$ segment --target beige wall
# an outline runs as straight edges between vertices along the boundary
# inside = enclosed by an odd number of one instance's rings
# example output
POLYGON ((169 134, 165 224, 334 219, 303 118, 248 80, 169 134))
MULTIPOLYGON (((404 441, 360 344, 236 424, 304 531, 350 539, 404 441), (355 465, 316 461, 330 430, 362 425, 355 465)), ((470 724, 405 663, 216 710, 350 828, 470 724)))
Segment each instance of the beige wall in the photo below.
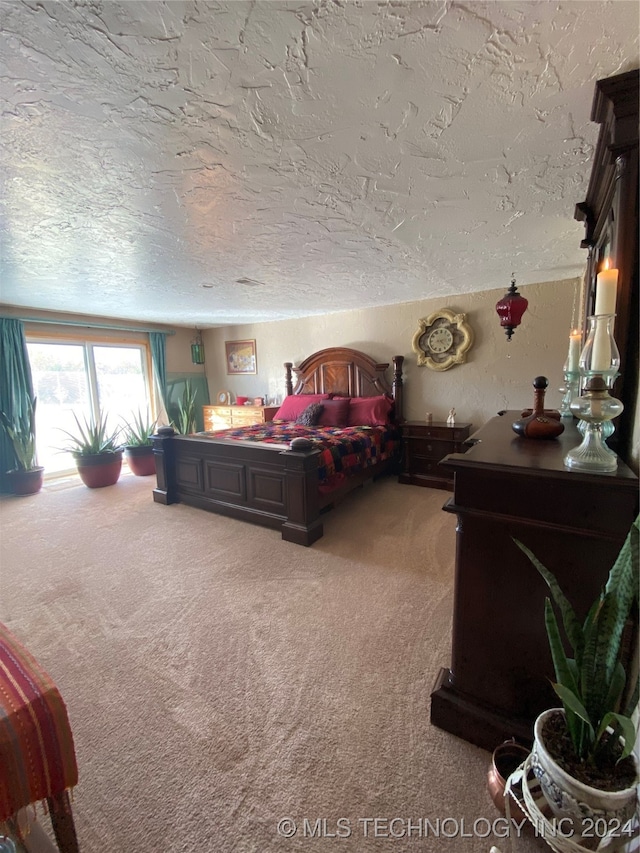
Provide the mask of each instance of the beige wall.
MULTIPOLYGON (((495 314, 495 304, 504 293, 504 288, 465 296, 422 301, 359 311, 339 312, 319 317, 219 328, 203 332, 206 360, 204 367, 191 364, 190 345, 196 330, 174 327, 175 334, 167 335, 167 372, 206 374, 212 401, 216 392, 224 389, 251 396, 284 395, 284 361, 298 363, 313 352, 328 346, 349 346, 363 350, 381 361, 389 361, 394 354, 405 355, 405 417, 420 420, 428 409, 436 420, 445 418, 449 407, 455 406, 459 422, 468 421, 478 427, 500 409, 530 406, 532 402, 531 382, 536 375, 546 375, 550 382, 547 400, 549 407, 558 407, 561 401, 562 367, 567 351, 576 279, 520 287, 530 306, 509 344, 495 314), (445 306, 466 313, 476 335, 467 363, 440 374, 418 366, 410 345, 420 319, 445 306), (224 340, 257 339, 258 374, 254 376, 226 376, 224 340)), ((82 324, 82 315, 33 312, 1 304, 0 308, 4 316, 24 316, 30 313, 51 317, 51 326, 27 323, 27 329, 41 334, 62 332, 55 320, 66 320, 82 324)), ((640 460, 640 401, 637 401, 630 462, 636 471, 640 460)), ((90 317, 85 321, 115 324, 112 318, 90 317)), ((140 334, 120 332, 119 339, 138 339, 140 334)))
POLYGON ((562 369, 567 353, 574 293, 580 282, 571 280, 524 286, 520 291, 529 301, 529 307, 510 343, 499 324, 494 304, 504 295, 506 288, 479 293, 299 319, 212 329, 205 332, 206 368, 212 400, 217 391, 226 390, 249 396, 284 394, 284 361, 298 363, 315 351, 330 346, 347 346, 364 351, 379 361, 390 361, 395 354, 405 355, 405 418, 422 419, 426 411, 432 411, 435 420, 444 420, 450 407, 456 407, 458 422, 467 421, 479 426, 501 409, 529 407, 533 402, 532 380, 539 374, 549 378, 548 407, 559 407, 561 400, 562 369), (476 336, 466 363, 440 373, 418 366, 411 345, 419 319, 442 307, 466 313, 476 336), (224 340, 254 339, 257 347, 258 375, 226 376, 224 340))
POLYGON ((196 338, 196 333, 195 329, 176 328, 174 335, 168 335, 166 339, 166 368, 168 373, 182 373, 203 374, 205 370, 205 365, 194 365, 191 361, 191 342, 196 338))

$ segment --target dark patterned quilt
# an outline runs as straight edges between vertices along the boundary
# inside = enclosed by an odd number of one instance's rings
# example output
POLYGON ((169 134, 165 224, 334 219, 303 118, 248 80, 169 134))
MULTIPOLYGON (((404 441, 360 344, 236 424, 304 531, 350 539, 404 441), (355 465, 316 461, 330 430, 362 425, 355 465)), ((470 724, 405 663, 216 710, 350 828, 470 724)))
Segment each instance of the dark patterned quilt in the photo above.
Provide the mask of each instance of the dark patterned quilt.
POLYGON ((319 480, 323 491, 337 487, 347 474, 372 466, 391 457, 398 452, 400 437, 399 431, 392 426, 360 427, 310 427, 290 422, 275 423, 269 422, 244 427, 202 434, 213 439, 227 439, 283 445, 286 449, 294 438, 303 437, 313 441, 321 451, 319 458, 319 480))

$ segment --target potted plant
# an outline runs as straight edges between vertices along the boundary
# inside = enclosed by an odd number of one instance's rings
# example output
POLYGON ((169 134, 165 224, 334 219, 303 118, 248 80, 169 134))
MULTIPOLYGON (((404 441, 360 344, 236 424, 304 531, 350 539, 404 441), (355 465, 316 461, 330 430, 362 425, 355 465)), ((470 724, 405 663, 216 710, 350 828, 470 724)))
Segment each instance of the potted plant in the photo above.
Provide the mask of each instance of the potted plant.
POLYGON ((144 416, 140 411, 129 421, 123 421, 123 439, 124 455, 133 474, 137 476, 148 476, 156 473, 152 442, 151 437, 157 424, 157 419, 151 420, 149 413, 144 416))
POLYGON ((545 604, 545 623, 556 676, 553 686, 562 703, 562 708, 545 711, 536 719, 532 760, 533 769, 552 808, 556 813, 570 816, 579 821, 602 818, 606 821, 620 821, 622 826, 634 813, 636 801, 637 765, 632 751, 635 743, 636 729, 631 716, 638 702, 638 671, 626 673, 620 658, 623 631, 638 589, 639 519, 636 519, 610 572, 606 583, 581 624, 555 578, 521 542, 515 541, 544 578, 561 615, 566 635, 573 650, 573 658, 566 656, 554 608, 548 597, 545 604))
POLYGON ((192 387, 191 382, 187 379, 182 396, 177 403, 177 416, 175 420, 175 426, 180 434, 187 435, 196 431, 196 399, 197 393, 196 389, 192 387))
POLYGON ((42 487, 44 468, 37 463, 35 424, 35 414, 37 397, 29 397, 26 407, 12 417, 0 411, 0 421, 13 447, 16 463, 15 467, 6 473, 13 495, 30 495, 39 492, 42 487))
POLYGON ((68 442, 59 450, 71 453, 75 460, 78 472, 84 484, 91 488, 99 488, 115 484, 119 478, 122 465, 123 450, 119 442, 120 427, 114 430, 107 429, 107 416, 99 413, 97 420, 85 418, 82 422, 74 412, 78 433, 60 430, 68 436, 68 442))

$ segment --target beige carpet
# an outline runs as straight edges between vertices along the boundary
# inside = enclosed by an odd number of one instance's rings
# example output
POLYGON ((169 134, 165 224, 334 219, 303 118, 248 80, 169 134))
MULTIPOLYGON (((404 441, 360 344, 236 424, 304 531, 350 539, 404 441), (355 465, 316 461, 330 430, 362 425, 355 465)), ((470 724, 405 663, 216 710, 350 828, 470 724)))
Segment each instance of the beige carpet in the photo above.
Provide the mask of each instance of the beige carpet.
POLYGON ((1 500, 0 618, 27 644, 56 681, 66 701, 73 727, 80 772, 73 810, 83 853, 226 853, 230 851, 457 851, 487 853, 494 843, 504 852, 546 849, 538 838, 503 840, 479 837, 498 816, 485 789, 489 754, 429 725, 429 695, 439 667, 449 663, 455 533, 455 517, 440 511, 448 493, 402 485, 390 479, 358 491, 325 518, 325 536, 309 550, 283 541, 278 533, 180 505, 165 507, 151 502, 152 479, 126 476, 115 486, 93 491, 81 485, 49 486, 36 497, 1 500), (434 826, 450 817, 440 838, 415 826, 427 817, 434 826), (293 818, 298 831, 289 839, 278 834, 279 820, 293 818))

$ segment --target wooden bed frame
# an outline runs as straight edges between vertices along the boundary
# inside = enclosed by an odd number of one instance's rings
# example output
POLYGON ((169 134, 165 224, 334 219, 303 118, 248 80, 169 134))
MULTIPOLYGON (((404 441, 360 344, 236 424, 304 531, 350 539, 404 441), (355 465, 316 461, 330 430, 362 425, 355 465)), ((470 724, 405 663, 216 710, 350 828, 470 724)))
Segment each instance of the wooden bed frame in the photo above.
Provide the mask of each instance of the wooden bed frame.
MULTIPOLYGON (((318 490, 318 450, 283 450, 281 446, 253 444, 196 435, 180 436, 169 427, 160 429, 153 439, 157 481, 153 494, 154 501, 164 504, 181 502, 224 515, 281 530, 283 539, 308 547, 324 534, 320 514, 345 494, 368 480, 393 469, 397 459, 389 459, 347 477, 344 486, 323 497, 318 490)), ((402 422, 403 356, 393 357, 394 370, 392 384, 384 376, 389 365, 377 363, 364 353, 348 348, 330 348, 316 352, 294 369, 292 363, 285 363, 287 395, 325 393, 354 397, 374 396, 386 393, 394 398, 396 423, 402 422)))

